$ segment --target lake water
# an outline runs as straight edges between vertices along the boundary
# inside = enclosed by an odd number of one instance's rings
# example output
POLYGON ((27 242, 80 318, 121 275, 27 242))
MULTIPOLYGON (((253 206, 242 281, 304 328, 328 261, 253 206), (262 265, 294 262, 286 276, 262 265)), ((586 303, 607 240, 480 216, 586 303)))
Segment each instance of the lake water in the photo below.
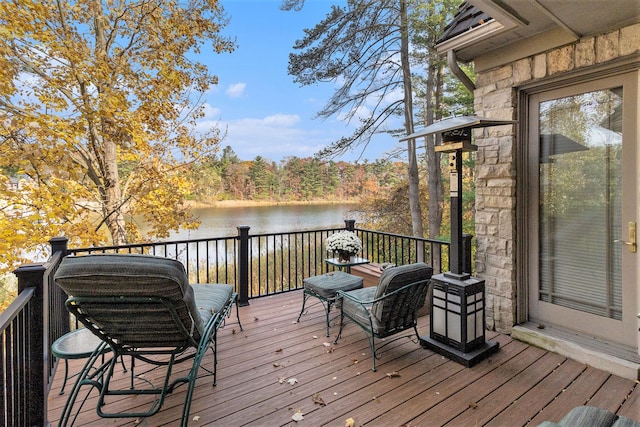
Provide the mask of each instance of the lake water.
POLYGON ((192 210, 193 215, 201 221, 200 227, 195 230, 182 230, 172 233, 169 240, 184 240, 205 238, 233 236, 237 235, 237 226, 250 226, 250 234, 272 233, 336 227, 344 227, 344 219, 357 219, 356 215, 349 212, 358 205, 350 204, 321 204, 319 205, 286 205, 239 207, 218 207, 196 208, 192 210))

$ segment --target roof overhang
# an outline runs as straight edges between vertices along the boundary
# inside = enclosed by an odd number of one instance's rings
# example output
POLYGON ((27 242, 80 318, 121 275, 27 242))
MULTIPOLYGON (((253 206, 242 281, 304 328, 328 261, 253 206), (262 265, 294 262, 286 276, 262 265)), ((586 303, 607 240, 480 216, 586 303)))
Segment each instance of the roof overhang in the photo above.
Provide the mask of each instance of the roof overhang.
POLYGON ((470 62, 479 56, 491 53, 499 54, 506 46, 513 46, 524 54, 529 40, 535 38, 537 43, 544 43, 543 51, 584 37, 605 34, 610 31, 640 22, 640 0, 631 0, 585 1, 584 3, 562 0, 467 0, 467 2, 491 17, 485 22, 438 44, 436 47, 439 53, 444 55, 449 51, 454 51, 458 59, 463 62, 470 62))

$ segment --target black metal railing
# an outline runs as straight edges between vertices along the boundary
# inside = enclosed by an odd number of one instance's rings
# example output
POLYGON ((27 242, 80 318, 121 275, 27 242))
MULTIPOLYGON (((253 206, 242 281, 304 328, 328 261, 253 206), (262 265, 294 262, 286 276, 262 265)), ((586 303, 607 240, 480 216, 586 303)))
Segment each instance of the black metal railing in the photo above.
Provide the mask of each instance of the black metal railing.
POLYGON ((65 253, 66 245, 66 238, 50 240, 52 255, 46 263, 23 265, 14 272, 18 278, 18 296, 0 316, 0 408, 2 412, 0 423, 7 426, 45 426, 47 410, 47 396, 53 372, 54 362, 50 354, 51 345, 55 339, 69 331, 69 315, 64 306, 66 295, 53 283, 53 275, 65 253))
MULTIPOLYGON (((248 226, 239 226, 237 236, 203 239, 84 248, 67 248, 67 238, 57 238, 50 241, 53 256, 45 263, 24 266, 17 269, 19 296, 0 317, 2 340, 0 347, 0 381, 0 403, 4 425, 43 425, 46 418, 46 402, 55 361, 50 356, 50 347, 55 340, 70 330, 71 321, 64 305, 67 296, 53 282, 53 277, 63 255, 80 255, 96 253, 140 253, 173 258, 182 261, 191 283, 228 283, 234 286, 239 295, 239 304, 246 305, 253 298, 301 289, 305 277, 321 274, 331 269, 324 261, 327 257, 325 243, 328 236, 344 229, 354 231, 363 241, 362 255, 373 262, 400 265, 423 260, 434 267, 434 273, 442 272, 448 265, 448 242, 355 228, 355 221, 347 220, 344 228, 336 228, 250 235, 248 226)), ((466 242, 470 272, 470 235, 466 242)))

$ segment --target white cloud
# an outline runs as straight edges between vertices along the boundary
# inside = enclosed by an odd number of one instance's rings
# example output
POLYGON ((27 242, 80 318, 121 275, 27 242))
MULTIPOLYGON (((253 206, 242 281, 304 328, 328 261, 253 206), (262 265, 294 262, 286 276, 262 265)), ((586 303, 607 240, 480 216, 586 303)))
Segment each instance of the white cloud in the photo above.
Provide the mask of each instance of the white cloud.
POLYGON ((246 83, 236 83, 229 85, 229 86, 226 91, 227 96, 228 96, 232 98, 238 98, 242 96, 243 95, 246 88, 246 83))
POLYGON ((301 118, 297 115, 278 114, 274 114, 263 119, 263 123, 268 126, 285 127, 289 127, 299 123, 301 118))
POLYGON ((214 107, 209 104, 210 103, 206 103, 203 105, 204 111, 204 119, 210 119, 219 117, 219 116, 221 112, 220 108, 214 107))
POLYGON ((278 161, 287 156, 310 157, 331 142, 334 137, 328 132, 320 132, 316 130, 309 130, 301 128, 301 121, 299 115, 281 114, 274 114, 261 118, 245 118, 234 120, 224 120, 215 123, 211 120, 199 122, 199 127, 205 127, 215 125, 226 130, 228 134, 219 146, 230 146, 242 160, 250 160, 259 155, 270 160, 278 161))

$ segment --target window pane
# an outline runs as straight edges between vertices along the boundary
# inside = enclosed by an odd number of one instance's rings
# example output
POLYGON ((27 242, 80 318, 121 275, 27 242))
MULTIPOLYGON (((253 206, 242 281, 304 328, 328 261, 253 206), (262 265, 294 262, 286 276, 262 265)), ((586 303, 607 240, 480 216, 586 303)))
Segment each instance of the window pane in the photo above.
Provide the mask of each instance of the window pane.
POLYGON ((540 104, 540 165, 540 300, 615 319, 621 319, 621 246, 613 241, 621 237, 621 165, 620 158, 622 150, 622 87, 547 101, 540 104))

